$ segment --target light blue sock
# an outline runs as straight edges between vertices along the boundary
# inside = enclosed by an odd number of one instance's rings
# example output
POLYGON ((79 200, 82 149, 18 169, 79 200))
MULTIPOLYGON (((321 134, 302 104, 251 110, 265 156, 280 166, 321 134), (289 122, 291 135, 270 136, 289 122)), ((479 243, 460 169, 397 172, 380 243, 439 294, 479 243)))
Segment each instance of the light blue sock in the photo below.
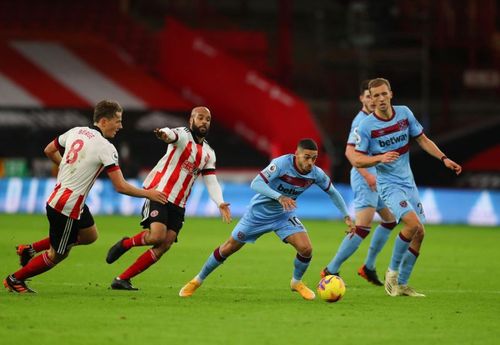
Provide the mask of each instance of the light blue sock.
POLYGON ((376 259, 378 255, 384 246, 388 239, 392 229, 388 229, 381 224, 376 227, 376 228, 371 239, 370 245, 365 262, 365 266, 370 270, 375 270, 375 265, 376 259))
POLYGON ((210 273, 218 267, 224 262, 226 258, 221 255, 219 249, 220 248, 216 248, 214 252, 207 259, 198 275, 198 278, 203 281, 210 273))
POLYGON ((419 254, 415 255, 412 251, 408 250, 407 250, 403 257, 403 258, 399 267, 398 284, 401 285, 407 285, 408 281, 413 269, 417 259, 418 255, 419 254))
POLYGON ((403 256, 408 249, 410 244, 410 240, 403 240, 404 236, 399 233, 399 234, 396 238, 396 239, 391 259, 390 263, 389 268, 394 271, 398 271, 403 256))
POLYGON ((301 280, 310 263, 311 259, 311 257, 308 258, 304 257, 297 253, 297 254, 294 260, 294 267, 293 278, 299 281, 301 280))
POLYGON ((356 251, 360 244, 364 239, 357 234, 354 234, 351 238, 351 234, 348 234, 343 240, 336 254, 327 266, 328 271, 333 274, 339 272, 340 268, 344 261, 345 261, 356 251))

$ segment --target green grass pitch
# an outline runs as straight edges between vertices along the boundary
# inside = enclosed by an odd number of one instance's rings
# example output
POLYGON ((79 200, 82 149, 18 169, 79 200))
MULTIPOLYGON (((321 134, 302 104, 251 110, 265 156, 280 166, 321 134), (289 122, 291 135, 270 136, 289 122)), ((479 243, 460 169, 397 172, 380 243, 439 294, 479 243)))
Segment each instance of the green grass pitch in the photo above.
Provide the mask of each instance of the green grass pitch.
MULTIPOLYGON (((132 235, 138 231, 138 217, 110 217, 95 217, 101 236, 93 245, 74 248, 69 258, 53 270, 35 278, 28 284, 39 293, 31 295, 21 295, 0 291, 0 339, 4 342, 20 341, 38 345, 49 344, 301 344, 498 344, 500 337, 500 278, 499 229, 461 226, 428 226, 423 248, 410 284, 426 294, 427 298, 389 297, 381 287, 371 286, 356 275, 356 269, 363 263, 370 236, 343 266, 341 273, 347 285, 347 293, 341 302, 330 304, 317 300, 308 302, 289 290, 294 254, 292 247, 281 243, 273 233, 265 235, 254 244, 246 246, 212 274, 192 298, 184 299, 178 297, 179 288, 197 273, 211 251, 228 237, 233 225, 225 225, 218 219, 187 218, 178 243, 155 265, 132 281, 141 291, 135 292, 108 290, 110 281, 146 249, 134 248, 113 265, 107 265, 104 260, 108 248, 124 235, 132 235)), ((13 246, 42 238, 47 234, 47 221, 43 215, 4 215, 0 216, 0 274, 4 277, 18 268, 18 260, 13 246)), ((343 236, 344 226, 337 222, 304 220, 314 246, 313 260, 303 280, 311 287, 315 287, 321 270, 335 252, 343 236)), ((394 233, 378 259, 378 270, 381 275, 387 267, 394 240, 394 233)))

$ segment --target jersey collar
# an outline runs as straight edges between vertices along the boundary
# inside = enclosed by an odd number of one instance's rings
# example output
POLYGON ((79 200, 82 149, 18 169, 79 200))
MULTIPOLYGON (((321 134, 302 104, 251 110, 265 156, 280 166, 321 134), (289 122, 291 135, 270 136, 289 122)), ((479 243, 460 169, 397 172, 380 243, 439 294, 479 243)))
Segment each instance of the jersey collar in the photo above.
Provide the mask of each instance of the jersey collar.
POLYGON ((375 117, 376 118, 381 121, 388 122, 395 118, 396 112, 392 105, 391 106, 392 112, 393 112, 392 116, 388 119, 387 119, 377 116, 376 112, 374 110, 373 114, 375 117))
POLYGON ((98 126, 92 125, 91 124, 90 128, 95 130, 98 131, 104 138, 104 136, 101 130, 98 126))

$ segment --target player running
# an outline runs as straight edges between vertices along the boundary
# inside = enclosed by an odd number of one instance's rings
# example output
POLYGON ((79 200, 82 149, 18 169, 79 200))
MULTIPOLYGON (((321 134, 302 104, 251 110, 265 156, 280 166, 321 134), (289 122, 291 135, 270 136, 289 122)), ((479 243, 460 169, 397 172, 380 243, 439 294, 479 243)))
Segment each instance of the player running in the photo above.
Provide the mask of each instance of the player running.
POLYGON ((403 227, 396 239, 390 264, 385 276, 385 291, 391 296, 404 296, 421 297, 425 296, 407 285, 417 259, 424 236, 424 230, 425 214, 418 193, 409 162, 409 143, 411 138, 415 139, 421 148, 434 157, 441 160, 446 167, 454 171, 457 175, 461 173, 462 167, 450 159, 423 133, 423 129, 409 108, 405 106, 392 106, 391 102, 393 95, 388 79, 377 78, 370 81, 369 86, 370 93, 375 104, 375 112, 363 120, 358 127, 356 149, 352 159, 355 166, 359 168, 376 166, 377 172, 377 188, 381 197, 398 221, 403 222, 403 227))
MULTIPOLYGON (((356 228, 355 232, 348 234, 341 243, 335 255, 325 268, 321 271, 321 277, 328 275, 339 275, 339 271, 341 266, 359 247, 362 241, 367 237, 370 232, 373 219, 376 211, 382 219, 382 223, 377 226, 372 237, 366 259, 364 263, 358 270, 358 275, 375 285, 382 286, 383 284, 379 279, 376 272, 375 263, 377 257, 387 241, 392 230, 396 225, 394 217, 379 196, 376 187, 376 179, 377 175, 375 167, 365 168, 357 168, 353 166, 350 176, 351 186, 354 193, 354 201, 356 228)), ((374 106, 368 87, 369 80, 366 80, 361 83, 359 99, 362 104, 362 108, 353 120, 345 151, 346 156, 352 164, 352 158, 356 141, 356 134, 359 123, 373 112, 374 106)))
POLYGON ((283 242, 291 244, 297 252, 294 262, 294 269, 290 286, 293 291, 297 291, 306 301, 315 299, 315 293, 302 282, 302 278, 311 261, 312 255, 312 246, 306 230, 295 213, 296 199, 314 183, 327 193, 334 204, 341 212, 351 231, 354 227, 341 194, 333 186, 329 178, 320 168, 315 166, 315 162, 318 156, 318 149, 316 143, 311 139, 302 139, 298 144, 295 154, 284 155, 272 160, 270 164, 255 177, 250 186, 258 193, 252 199, 249 207, 232 232, 228 240, 220 246, 210 255, 199 273, 180 290, 179 295, 183 297, 189 297, 199 288, 208 275, 219 266, 231 255, 236 252, 247 243, 253 243, 263 234, 273 231, 283 242))
POLYGON ((131 284, 131 279, 148 268, 159 260, 170 248, 176 240, 184 222, 185 206, 196 178, 201 174, 211 198, 219 208, 223 221, 228 223, 232 220, 228 202, 224 202, 221 188, 217 180, 215 173, 216 156, 214 150, 209 145, 205 138, 209 131, 212 117, 208 108, 200 106, 192 109, 188 128, 182 127, 171 129, 167 127, 155 130, 157 137, 169 144, 166 153, 148 175, 143 184, 144 188, 148 190, 157 190, 166 193, 168 200, 166 204, 146 201, 143 207, 143 217, 141 224, 145 230, 141 231, 132 237, 124 237, 109 249, 106 259, 107 263, 112 264, 133 246, 151 246, 129 267, 112 281, 110 288, 120 290, 139 290, 131 284))
POLYGON ((108 140, 114 137, 122 127, 122 114, 123 110, 119 104, 114 101, 105 100, 98 103, 94 110, 94 125, 90 127, 75 127, 59 136, 46 146, 44 152, 59 168, 56 186, 47 201, 46 212, 49 223, 49 237, 36 242, 36 248, 44 253, 33 258, 35 250, 32 246, 27 245, 17 246, 21 259, 22 268, 6 277, 3 283, 8 290, 19 293, 31 293, 36 292, 27 286, 25 280, 50 270, 69 255, 71 247, 77 244, 88 244, 93 242, 98 238, 97 230, 93 217, 85 203, 87 197, 95 181, 100 173, 105 170, 117 192, 131 196, 148 198, 154 202, 165 203, 166 197, 162 191, 139 189, 126 182, 119 167, 117 150, 108 140))

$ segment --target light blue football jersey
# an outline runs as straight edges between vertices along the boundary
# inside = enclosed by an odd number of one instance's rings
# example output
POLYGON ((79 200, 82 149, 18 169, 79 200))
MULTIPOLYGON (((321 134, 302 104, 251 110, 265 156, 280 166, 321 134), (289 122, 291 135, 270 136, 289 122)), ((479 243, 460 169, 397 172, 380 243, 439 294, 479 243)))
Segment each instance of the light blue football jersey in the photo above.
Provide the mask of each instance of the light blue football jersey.
POLYGON ((356 142, 356 150, 360 152, 374 156, 380 154, 391 151, 395 151, 399 152, 400 156, 395 162, 389 163, 381 163, 376 165, 377 175, 377 182, 382 188, 390 186, 392 184, 398 184, 404 186, 414 186, 415 184, 410 165, 409 153, 410 139, 417 137, 423 134, 423 128, 409 108, 405 106, 393 106, 394 116, 388 120, 377 117, 374 113, 361 121, 358 127, 356 142))
MULTIPOLYGON (((357 132, 360 122, 370 115, 362 110, 361 109, 355 117, 352 122, 350 131, 349 136, 347 141, 347 145, 355 146, 356 144, 357 132)), ((359 173, 357 169, 353 167, 350 172, 351 183, 356 185, 360 184, 364 184, 368 187, 367 183, 363 176, 359 173)), ((366 168, 369 173, 376 176, 376 167, 370 167, 366 168)))
MULTIPOLYGON (((259 173, 260 177, 266 182, 271 189, 282 195, 287 196, 293 199, 297 199, 300 195, 312 185, 315 184, 325 191, 329 190, 331 183, 330 179, 321 168, 314 166, 312 170, 307 174, 301 174, 296 167, 295 162, 295 156, 292 154, 288 154, 273 159, 268 166, 259 173)), ((281 204, 276 200, 262 194, 258 193, 251 199, 248 211, 248 215, 255 221, 264 221, 281 215, 285 212, 281 204)))

